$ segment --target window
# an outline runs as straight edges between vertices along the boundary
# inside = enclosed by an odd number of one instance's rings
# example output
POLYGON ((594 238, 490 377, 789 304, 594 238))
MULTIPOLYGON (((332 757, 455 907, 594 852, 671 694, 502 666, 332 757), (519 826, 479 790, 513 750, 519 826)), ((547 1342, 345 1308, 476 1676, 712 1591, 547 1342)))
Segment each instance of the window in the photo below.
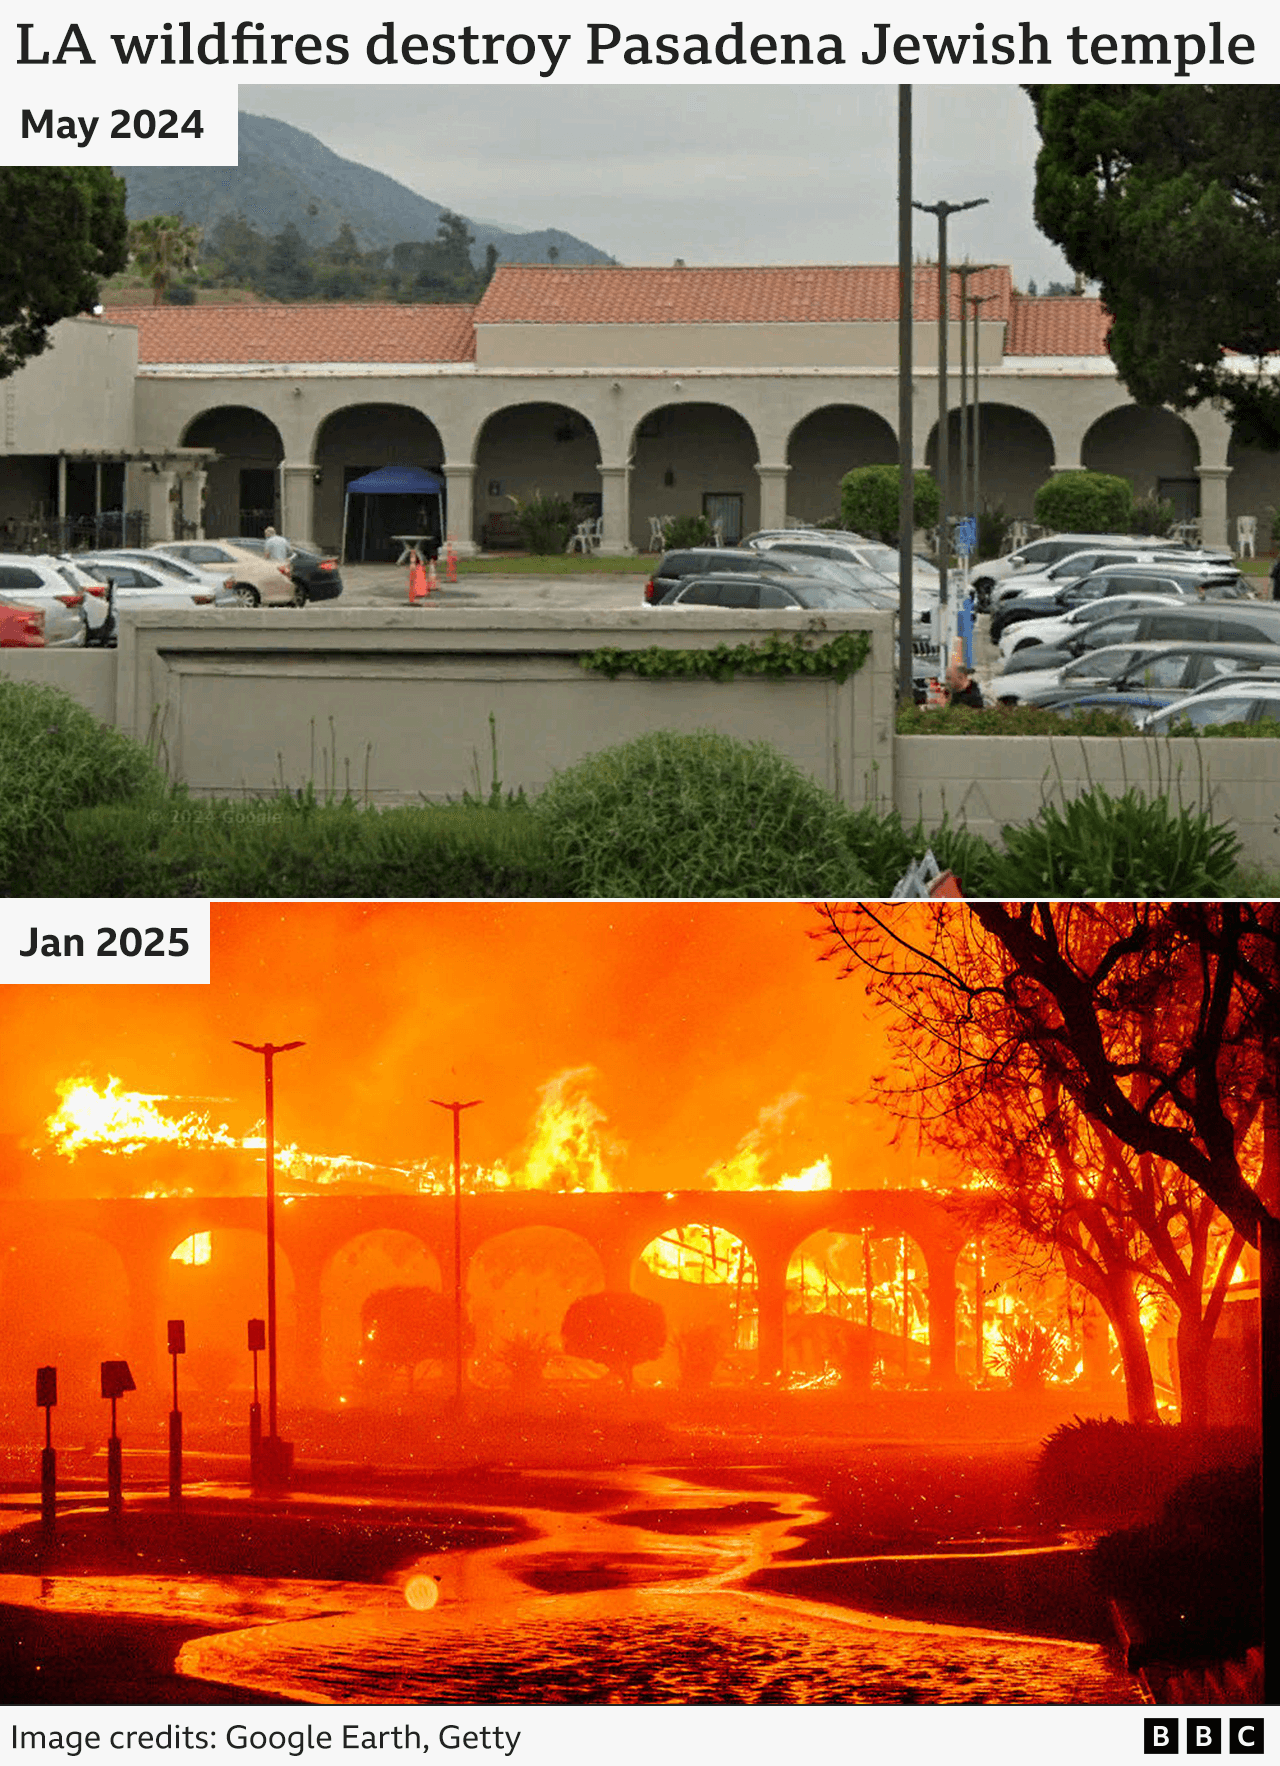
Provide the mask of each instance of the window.
POLYGON ((43 578, 36 572, 28 568, 17 566, 0 566, 0 588, 9 589, 32 588, 41 588, 45 586, 43 578))

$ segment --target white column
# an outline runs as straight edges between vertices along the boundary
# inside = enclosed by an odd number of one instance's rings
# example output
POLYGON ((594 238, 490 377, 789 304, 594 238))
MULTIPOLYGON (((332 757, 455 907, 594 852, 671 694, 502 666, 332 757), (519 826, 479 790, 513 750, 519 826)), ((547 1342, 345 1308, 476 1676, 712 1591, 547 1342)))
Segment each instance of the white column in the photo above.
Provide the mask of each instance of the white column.
POLYGON ((314 538, 314 517, 315 465, 309 461, 281 461, 279 469, 280 509, 280 532, 294 544, 314 538))
POLYGON ((787 511, 787 478, 791 467, 787 464, 757 462, 755 469, 760 483, 760 529, 785 528, 787 511))
POLYGON ((452 539, 456 554, 460 557, 475 556, 479 550, 474 533, 474 491, 475 465, 471 463, 446 461, 442 467, 446 489, 445 539, 452 539))
POLYGON ((630 538, 629 463, 606 464, 602 461, 598 467, 602 490, 602 538, 600 550, 603 555, 618 556, 631 555, 635 550, 630 538))
POLYGON ((1202 544, 1217 548, 1228 548, 1227 483, 1232 469, 1227 466, 1202 466, 1196 468, 1200 486, 1200 515, 1202 544))
POLYGON ((147 468, 143 476, 144 505, 148 518, 150 542, 154 544, 173 540, 175 536, 174 517, 177 498, 178 474, 171 468, 147 468))

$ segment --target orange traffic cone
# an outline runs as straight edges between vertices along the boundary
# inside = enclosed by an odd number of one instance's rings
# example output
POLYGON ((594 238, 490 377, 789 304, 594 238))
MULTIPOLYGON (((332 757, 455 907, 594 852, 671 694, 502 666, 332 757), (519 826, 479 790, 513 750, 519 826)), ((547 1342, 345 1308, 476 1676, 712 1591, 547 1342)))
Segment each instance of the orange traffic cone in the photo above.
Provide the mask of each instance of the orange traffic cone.
POLYGON ((425 599, 429 592, 429 585, 426 572, 420 560, 416 560, 410 568, 408 583, 408 593, 410 605, 415 605, 421 600, 425 599))
POLYGON ((446 580, 450 583, 456 583, 458 579, 457 564, 457 557, 453 541, 451 537, 447 540, 446 553, 446 580))
POLYGON ((438 590, 438 582, 434 557, 429 562, 426 575, 426 594, 430 595, 438 590))

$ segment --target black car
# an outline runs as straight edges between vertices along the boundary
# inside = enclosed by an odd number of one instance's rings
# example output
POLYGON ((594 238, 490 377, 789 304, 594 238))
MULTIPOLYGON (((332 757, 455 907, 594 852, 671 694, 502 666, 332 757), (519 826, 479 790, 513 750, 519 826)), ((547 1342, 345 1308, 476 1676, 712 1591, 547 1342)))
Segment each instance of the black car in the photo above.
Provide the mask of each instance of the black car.
POLYGON ((1129 564, 1102 567, 1062 587, 1051 597, 1038 592, 1004 601, 991 615, 990 637, 996 643, 1006 630, 1015 624, 1058 616, 1088 601, 1135 593, 1233 598, 1241 594, 1241 579, 1234 567, 1172 565, 1155 567, 1129 564))
POLYGON ((869 611, 879 609, 881 603, 871 594, 834 580, 795 576, 776 577, 770 574, 710 573, 685 579, 668 592, 662 606, 713 606, 743 610, 771 610, 791 608, 821 609, 831 611, 869 611))
MULTIPOLYGON (((343 585, 337 560, 311 547, 291 545, 289 557, 291 576, 299 600, 307 602, 333 599, 342 595, 343 585)), ((262 538, 234 537, 222 536, 222 543, 239 546, 258 553, 264 553, 266 541, 262 538)))
POLYGON ((682 581, 691 576, 712 573, 723 575, 739 572, 758 577, 764 574, 803 574, 796 563, 783 560, 770 561, 766 552, 732 550, 723 548, 705 547, 673 550, 662 557, 644 588, 644 599, 647 604, 656 605, 664 601, 682 581))

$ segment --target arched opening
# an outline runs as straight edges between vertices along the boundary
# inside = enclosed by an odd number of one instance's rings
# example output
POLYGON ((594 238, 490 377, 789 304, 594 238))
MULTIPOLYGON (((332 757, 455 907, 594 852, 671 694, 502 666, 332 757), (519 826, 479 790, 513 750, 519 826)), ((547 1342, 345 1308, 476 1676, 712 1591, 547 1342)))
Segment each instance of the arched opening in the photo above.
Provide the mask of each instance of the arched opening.
POLYGON ((1231 470, 1227 483, 1228 499, 1228 540, 1234 550, 1239 550, 1242 537, 1238 524, 1242 517, 1253 523, 1254 555, 1273 554, 1280 548, 1280 454, 1240 442, 1233 437, 1227 453, 1227 463, 1231 470))
POLYGON ((364 1349, 361 1311, 371 1294, 397 1287, 422 1288, 438 1293, 442 1286, 441 1266, 436 1256, 411 1233, 395 1229, 377 1229, 361 1234, 341 1247, 327 1262, 320 1281, 323 1335, 321 1365, 326 1390, 341 1404, 353 1402, 361 1388, 364 1349))
POLYGON ((260 412, 248 406, 223 406, 206 411, 189 423, 182 437, 183 446, 216 448, 219 456, 208 465, 203 516, 204 532, 212 538, 257 537, 279 521, 279 467, 284 455, 282 439, 274 424, 260 412))
POLYGON ((852 1386, 925 1384, 929 1375, 928 1281, 924 1259, 915 1243, 906 1236, 880 1237, 866 1231, 851 1233, 823 1229, 809 1236, 792 1254, 787 1273, 786 1365, 789 1373, 802 1379, 824 1379, 852 1386))
POLYGON ((787 458, 791 469, 787 483, 787 506, 789 514, 810 524, 839 517, 841 480, 846 473, 859 466, 898 463, 899 453, 896 434, 885 419, 873 411, 857 406, 827 406, 809 414, 796 425, 788 442, 787 458))
POLYGON ((633 466, 630 480, 631 542, 642 550, 649 544, 651 518, 703 515, 712 523, 721 522, 724 542, 731 545, 759 526, 759 482, 755 467, 760 455, 752 428, 741 415, 726 406, 708 402, 660 406, 639 420, 632 439, 633 466))
MULTIPOLYGON (((443 444, 436 426, 421 412, 403 404, 373 403, 345 407, 328 415, 317 432, 313 455, 317 476, 314 505, 315 538, 319 544, 335 551, 342 547, 347 485, 378 468, 393 465, 414 466, 442 476, 443 444)), ((346 556, 350 561, 392 562, 402 549, 392 536, 408 533, 442 535, 448 520, 442 497, 412 492, 388 495, 352 496, 347 522, 346 556)))
POLYGON ((525 1397, 545 1381, 563 1380, 578 1371, 561 1352, 560 1326, 571 1303, 582 1295, 601 1292, 606 1284, 600 1256, 587 1241, 568 1229, 530 1225, 488 1238, 471 1258, 466 1277, 467 1302, 475 1333, 474 1376, 478 1384, 510 1388, 525 1397))
POLYGON ((474 486, 475 539, 487 549, 499 544, 519 544, 514 527, 514 498, 524 501, 539 495, 572 503, 579 520, 599 518, 602 512, 602 492, 599 474, 600 448, 593 424, 579 412, 558 403, 533 402, 501 408, 486 419, 476 441, 474 486))
POLYGON ((697 1389, 713 1383, 744 1383, 754 1377, 758 1339, 758 1278, 755 1260, 746 1244, 734 1234, 709 1222, 674 1224, 646 1245, 633 1265, 631 1290, 662 1305, 667 1325, 666 1344, 661 1358, 642 1370, 646 1382, 697 1389))
MULTIPOLYGON (((1039 419, 1024 409, 984 399, 979 404, 977 432, 978 442, 978 509, 1002 509, 1008 517, 1029 520, 1032 516, 1036 491, 1052 476, 1056 456, 1051 433, 1039 419)), ((954 409, 949 413, 951 505, 952 513, 960 513, 960 413, 954 409)), ((925 457, 931 470, 937 472, 937 425, 935 421, 929 436, 925 457)))
MULTIPOLYGON (((266 1235, 253 1229, 214 1227, 193 1232, 172 1248, 159 1286, 163 1317, 154 1328, 161 1333, 164 1319, 181 1318, 186 1325, 186 1350, 180 1376, 199 1390, 204 1400, 222 1400, 251 1388, 254 1362, 246 1343, 247 1320, 266 1317, 266 1235)), ((278 1356, 284 1403, 314 1402, 315 1395, 296 1390, 297 1338, 294 1276, 287 1258, 277 1247, 276 1270, 278 1356)), ((266 1357, 260 1356, 259 1372, 264 1405, 266 1398, 266 1357)))
POLYGON ((1169 411, 1128 405, 1108 412, 1089 428, 1082 443, 1081 462, 1085 468, 1128 478, 1137 497, 1157 496, 1173 504, 1176 520, 1197 519, 1200 513, 1199 450, 1195 434, 1186 422, 1169 411))

